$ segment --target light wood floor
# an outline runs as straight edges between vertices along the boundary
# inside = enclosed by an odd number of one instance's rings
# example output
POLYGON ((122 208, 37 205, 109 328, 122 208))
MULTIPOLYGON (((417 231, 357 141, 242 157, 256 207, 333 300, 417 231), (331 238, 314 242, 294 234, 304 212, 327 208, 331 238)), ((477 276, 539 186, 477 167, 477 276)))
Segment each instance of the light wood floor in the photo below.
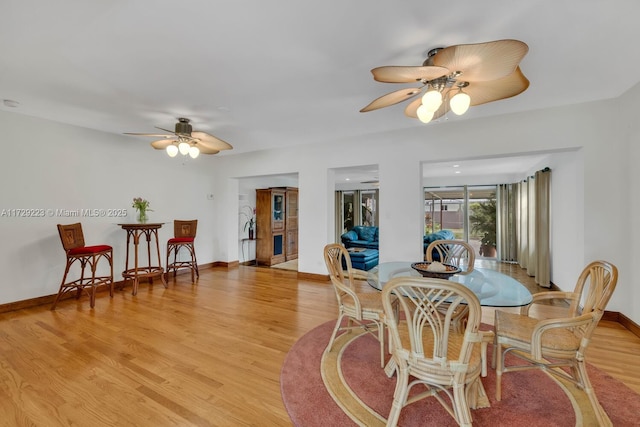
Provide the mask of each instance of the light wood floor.
MULTIPOLYGON (((118 292, 112 300, 107 293, 99 294, 94 311, 90 309, 87 298, 61 301, 54 313, 44 306, 0 314, 0 426, 291 426, 280 396, 279 374, 286 353, 298 338, 319 324, 336 318, 337 308, 333 291, 329 283, 297 279, 296 272, 241 266, 230 270, 222 268, 203 269, 197 285, 192 285, 188 273, 169 280, 168 290, 158 283, 151 285, 142 284, 137 296, 132 296, 130 287, 118 292)), ((615 323, 601 322, 588 356, 590 362, 606 371, 640 393, 640 339, 615 323)), ((493 320, 489 312, 485 321, 493 320)))

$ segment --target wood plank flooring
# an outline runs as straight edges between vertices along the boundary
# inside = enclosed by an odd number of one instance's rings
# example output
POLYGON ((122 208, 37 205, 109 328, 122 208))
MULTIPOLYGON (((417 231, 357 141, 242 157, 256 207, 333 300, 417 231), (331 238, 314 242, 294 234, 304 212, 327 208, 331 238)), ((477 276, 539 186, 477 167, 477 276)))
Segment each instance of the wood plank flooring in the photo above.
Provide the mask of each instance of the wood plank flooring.
MULTIPOLYGON (((329 283, 297 279, 297 272, 241 266, 233 269, 219 268, 202 269, 197 284, 191 284, 188 273, 170 279, 168 290, 159 283, 141 285, 137 296, 131 296, 131 287, 118 291, 111 300, 106 292, 98 294, 95 309, 91 310, 87 298, 64 300, 53 313, 47 305, 0 314, 0 426, 291 426, 280 396, 279 374, 283 361, 289 349, 298 338, 319 324, 336 318, 337 308, 334 292, 329 283)), ((640 339, 615 322, 601 322, 587 359, 640 393, 640 339)), ((492 322, 490 311, 485 321, 492 322)))

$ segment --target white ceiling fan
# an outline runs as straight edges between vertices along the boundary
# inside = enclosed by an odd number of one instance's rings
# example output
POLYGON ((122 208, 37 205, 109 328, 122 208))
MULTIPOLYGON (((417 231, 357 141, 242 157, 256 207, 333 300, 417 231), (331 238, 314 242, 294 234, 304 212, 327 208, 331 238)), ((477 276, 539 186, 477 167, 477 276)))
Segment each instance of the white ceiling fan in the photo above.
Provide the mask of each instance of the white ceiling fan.
POLYGON ((221 139, 207 133, 199 131, 193 131, 189 118, 178 118, 178 122, 175 125, 175 130, 173 131, 158 127, 155 127, 171 134, 133 133, 128 132, 124 134, 130 135, 156 137, 164 138, 152 142, 151 146, 156 149, 165 149, 170 157, 175 157, 179 152, 183 155, 189 154, 192 158, 196 158, 200 153, 205 154, 216 154, 223 150, 228 150, 234 148, 229 144, 221 139))

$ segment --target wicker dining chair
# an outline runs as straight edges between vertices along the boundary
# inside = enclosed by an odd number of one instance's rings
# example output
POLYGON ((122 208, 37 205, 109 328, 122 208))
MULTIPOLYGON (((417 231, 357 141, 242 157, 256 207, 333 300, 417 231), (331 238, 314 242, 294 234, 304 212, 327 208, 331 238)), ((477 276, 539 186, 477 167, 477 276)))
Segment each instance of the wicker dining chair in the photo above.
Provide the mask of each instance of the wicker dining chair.
POLYGON ((189 268, 191 272, 191 279, 194 283, 196 275, 199 279, 199 274, 195 249, 194 243, 196 235, 198 220, 174 220, 174 237, 169 239, 167 243, 166 260, 166 271, 168 276, 172 270, 174 278, 178 269, 189 268), (179 254, 183 248, 188 254, 188 259, 180 259, 179 254), (171 255, 174 259, 170 262, 171 255))
POLYGON ((66 266, 59 290, 50 309, 55 310, 56 305, 62 297, 68 293, 76 291, 76 300, 80 297, 83 291, 88 293, 90 300, 90 307, 94 309, 97 288, 101 286, 108 286, 112 298, 114 286, 113 277, 113 258, 112 247, 108 245, 85 246, 85 242, 81 222, 67 225, 57 224, 58 231, 66 257, 66 266), (107 259, 111 272, 107 275, 95 275, 100 259, 107 259), (80 278, 67 282, 68 275, 75 262, 79 263, 80 271, 80 278), (91 275, 87 277, 86 267, 90 267, 91 275))
POLYGON ((394 398, 386 426, 396 426, 403 407, 432 395, 461 426, 472 426, 471 408, 486 407, 489 403, 480 379, 481 369, 480 344, 484 336, 479 330, 481 318, 481 307, 477 296, 462 284, 443 279, 408 277, 397 277, 386 283, 381 294, 392 345, 392 356, 396 366, 397 379, 394 398), (463 332, 453 328, 449 318, 460 304, 469 306, 468 318, 463 332), (399 295, 399 316, 394 306, 395 295, 399 295), (411 393, 412 389, 422 385, 425 389, 411 393))
POLYGON ((617 267, 607 261, 594 261, 587 265, 580 274, 573 292, 549 291, 533 294, 533 301, 530 305, 522 307, 519 314, 496 310, 495 315, 495 341, 493 361, 496 365, 496 398, 501 401, 501 382, 503 373, 532 369, 541 369, 575 384, 585 392, 595 413, 600 426, 612 424, 599 403, 587 373, 585 358, 585 354, 592 335, 616 286, 618 275, 617 267), (531 304, 540 303, 548 303, 555 299, 569 301, 569 306, 560 318, 539 319, 528 316, 531 304), (506 354, 512 354, 525 364, 505 366, 506 354))
MULTIPOLYGON (((471 245, 461 240, 436 240, 429 245, 425 253, 425 261, 432 262, 436 260, 444 264, 454 265, 462 270, 459 274, 464 275, 470 274, 474 271, 475 259, 475 251, 471 245)), ((451 323, 458 332, 463 331, 468 314, 468 310, 466 306, 462 305, 452 314, 451 323)), ((493 341, 493 334, 487 332, 485 339, 482 344, 482 375, 484 378, 487 374, 487 363, 488 344, 493 341)))
POLYGON ((431 262, 438 261, 444 264, 455 265, 461 269, 461 274, 469 274, 474 270, 475 258, 475 252, 472 246, 461 240, 436 240, 429 245, 425 253, 425 261, 431 262))
MULTIPOLYGON (((381 366, 384 367, 385 357, 385 338, 384 311, 379 292, 361 292, 357 290, 356 280, 366 280, 367 275, 366 271, 354 269, 347 249, 342 244, 327 244, 324 249, 324 257, 330 279, 335 291, 339 307, 339 314, 326 351, 330 352, 337 335, 340 331, 346 331, 361 328, 375 336, 380 341, 380 348, 381 366), (348 320, 346 325, 341 325, 346 317, 348 320)), ((396 304, 392 300, 391 304, 396 304)))

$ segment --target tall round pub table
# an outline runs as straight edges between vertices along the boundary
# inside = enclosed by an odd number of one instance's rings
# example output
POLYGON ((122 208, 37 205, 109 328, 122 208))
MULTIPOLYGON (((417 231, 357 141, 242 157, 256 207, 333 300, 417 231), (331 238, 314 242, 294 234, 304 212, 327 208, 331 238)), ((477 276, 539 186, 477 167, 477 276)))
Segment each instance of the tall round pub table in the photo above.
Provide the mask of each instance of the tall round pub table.
POLYGON ((138 288, 140 278, 147 278, 151 284, 154 277, 160 277, 164 287, 169 288, 164 276, 164 269, 161 263, 160 251, 158 235, 158 230, 162 227, 163 223, 135 223, 127 224, 119 224, 127 233, 127 240, 125 269, 122 273, 124 280, 133 280, 133 286, 132 295, 136 295, 138 288), (141 238, 147 241, 146 249, 147 255, 146 260, 146 264, 140 261, 139 254, 141 238), (130 248, 131 243, 133 246, 133 253, 134 255, 133 268, 129 268, 130 248), (152 242, 155 242, 155 253, 157 256, 157 266, 154 258, 152 261, 152 242))

